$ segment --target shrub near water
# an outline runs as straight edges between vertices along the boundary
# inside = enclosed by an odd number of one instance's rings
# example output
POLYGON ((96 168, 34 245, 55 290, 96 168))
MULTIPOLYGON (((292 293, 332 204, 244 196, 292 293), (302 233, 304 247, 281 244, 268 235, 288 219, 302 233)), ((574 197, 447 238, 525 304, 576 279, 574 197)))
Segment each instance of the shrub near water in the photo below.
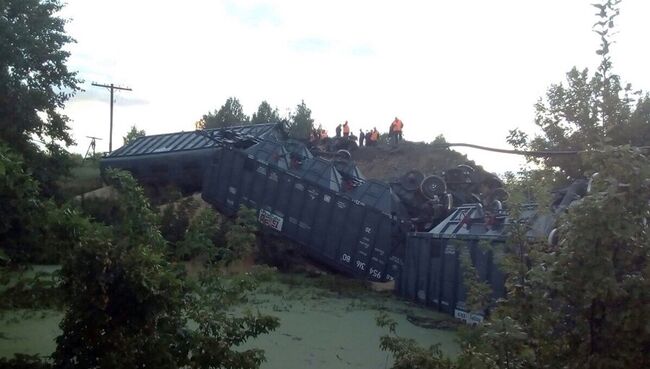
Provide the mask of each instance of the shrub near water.
POLYGON ((237 284, 234 291, 213 277, 214 273, 207 273, 197 284, 185 278, 183 269, 167 260, 165 252, 165 243, 155 223, 156 217, 150 209, 142 191, 130 175, 123 172, 109 172, 106 177, 118 191, 121 221, 110 227, 88 224, 73 231, 76 235, 60 271, 67 304, 66 314, 61 324, 62 334, 57 340, 57 348, 53 356, 55 368, 131 368, 136 367, 169 368, 185 367, 256 368, 265 359, 261 350, 236 351, 232 348, 251 338, 274 329, 278 324, 275 318, 258 314, 247 313, 241 316, 233 316, 224 312, 227 304, 254 286, 247 284, 237 284), (196 323, 197 329, 187 328, 190 321, 196 323))
POLYGON ((550 247, 545 244, 532 242, 526 237, 527 229, 524 223, 513 226, 501 268, 507 273, 507 297, 500 301, 485 324, 472 330, 463 341, 463 352, 456 361, 450 361, 435 348, 425 349, 410 341, 395 335, 395 326, 384 319, 379 323, 390 328, 391 334, 382 339, 382 348, 394 353, 397 358, 394 368, 483 368, 487 369, 524 368, 650 368, 650 326, 646 323, 650 312, 650 236, 647 229, 650 216, 650 166, 647 158, 640 150, 627 147, 608 148, 592 154, 587 158, 598 172, 590 193, 570 207, 560 221, 558 247, 550 247))

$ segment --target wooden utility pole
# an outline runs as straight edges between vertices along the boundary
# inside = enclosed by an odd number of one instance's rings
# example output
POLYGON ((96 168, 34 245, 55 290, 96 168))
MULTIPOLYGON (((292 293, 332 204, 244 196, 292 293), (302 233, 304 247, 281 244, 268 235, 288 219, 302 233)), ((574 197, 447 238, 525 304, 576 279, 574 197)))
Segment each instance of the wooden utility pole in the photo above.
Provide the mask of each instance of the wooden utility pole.
POLYGON ((86 136, 86 137, 91 139, 91 141, 86 153, 83 159, 85 160, 88 156, 90 152, 90 150, 92 150, 93 158, 95 157, 96 153, 95 151, 96 147, 96 140, 101 140, 101 138, 92 136, 86 136))
POLYGON ((113 110, 114 94, 114 90, 119 90, 132 91, 132 89, 127 87, 122 87, 116 86, 112 83, 109 85, 104 84, 92 83, 92 86, 102 87, 110 89, 110 122, 109 145, 109 153, 112 152, 112 143, 113 121, 113 110))

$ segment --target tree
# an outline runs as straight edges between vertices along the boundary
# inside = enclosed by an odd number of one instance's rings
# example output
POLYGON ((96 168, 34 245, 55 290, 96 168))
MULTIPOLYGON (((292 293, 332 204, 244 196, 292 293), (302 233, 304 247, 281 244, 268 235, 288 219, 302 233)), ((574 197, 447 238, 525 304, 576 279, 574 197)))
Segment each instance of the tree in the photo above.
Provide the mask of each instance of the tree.
POLYGON ((251 252, 255 246, 256 238, 256 233, 258 230, 258 224, 256 211, 243 206, 238 210, 236 220, 229 224, 225 236, 225 247, 222 247, 217 250, 219 259, 223 264, 227 265, 234 261, 242 258, 251 252))
POLYGON ((43 205, 41 200, 37 181, 25 170, 22 156, 16 153, 0 142, 0 193, 0 252, 6 255, 9 259, 20 260, 30 259, 37 237, 35 237, 43 210, 43 205))
POLYGON ((280 121, 280 117, 277 108, 273 109, 267 101, 264 101, 259 105, 257 113, 253 113, 251 120, 251 124, 276 123, 280 121))
MULTIPOLYGON (((650 163, 647 156, 639 149, 624 145, 619 147, 607 146, 586 156, 598 173, 594 178, 590 192, 572 205, 559 221, 557 246, 548 246, 546 242, 530 240, 529 225, 524 222, 511 222, 508 241, 501 253, 500 269, 506 274, 506 298, 499 300, 484 324, 471 330, 461 343, 462 352, 452 364, 434 348, 426 349, 405 338, 396 335, 394 323, 384 318, 379 320, 380 325, 389 327, 389 334, 381 339, 382 348, 395 354, 397 359, 393 368, 474 368, 478 369, 557 368, 649 368, 650 331, 647 327, 647 317, 650 312, 650 237, 647 220, 650 215, 650 163)), ((518 199, 530 196, 531 190, 539 191, 539 179, 535 174, 514 184, 511 194, 518 199)), ((517 204, 510 204, 511 218, 518 219, 517 204)))
POLYGON ((54 15, 63 7, 59 0, 5 0, 0 3, 0 47, 1 51, 0 56, 0 138, 25 159, 41 183, 50 184, 68 168, 57 160, 62 158, 60 142, 66 146, 74 143, 68 132, 68 118, 60 112, 67 100, 79 90, 76 73, 69 71, 66 65, 69 54, 63 47, 75 40, 65 34, 64 26, 67 21, 54 15), (34 139, 47 143, 45 152, 34 143, 34 139))
POLYGON ((125 146, 130 143, 132 142, 139 137, 144 137, 147 133, 143 130, 138 130, 136 126, 134 125, 133 125, 130 130, 127 134, 127 135, 123 137, 123 141, 125 146))
MULTIPOLYGON (((580 70, 575 67, 566 75, 566 85, 562 83, 552 85, 548 90, 545 98, 539 100, 535 106, 535 123, 544 133, 531 139, 524 133, 518 129, 511 131, 508 140, 514 147, 533 150, 593 150, 606 144, 621 145, 619 144, 646 145, 650 136, 650 95, 632 91, 631 84, 622 85, 620 76, 612 72, 612 64, 610 54, 612 31, 615 19, 619 12, 618 5, 621 0, 610 0, 594 5, 598 10, 598 21, 594 26, 594 30, 601 39, 600 47, 596 52, 602 59, 593 76, 587 69, 580 70)), ((571 180, 582 177, 585 170, 590 170, 591 164, 567 155, 530 160, 544 164, 548 168, 560 168, 559 178, 571 180)))
POLYGON ((206 257, 213 261, 215 253, 218 253, 217 249, 218 245, 214 245, 219 235, 221 228, 219 216, 210 206, 199 210, 189 223, 183 238, 177 245, 175 251, 175 255, 181 260, 190 260, 197 257, 206 257))
POLYGON ((647 317, 650 312, 650 239, 647 222, 650 212, 650 167, 647 156, 637 149, 623 146, 618 148, 608 147, 587 157, 592 163, 598 174, 593 181, 591 194, 572 207, 560 224, 560 241, 555 259, 556 263, 550 266, 550 282, 555 299, 565 314, 560 315, 559 326, 571 329, 563 329, 561 342, 571 349, 565 353, 570 368, 585 364, 595 367, 646 368, 650 366, 647 351, 650 347, 650 332, 647 328, 647 317))
POLYGON ((311 118, 311 111, 305 104, 303 99, 296 107, 295 113, 291 114, 290 119, 288 123, 288 132, 290 136, 297 139, 308 140, 311 132, 313 128, 314 119, 311 118))
POLYGON ((155 215, 151 210, 142 190, 129 173, 109 170, 106 177, 118 192, 120 221, 111 227, 95 226, 86 228, 72 229, 68 253, 61 267, 62 288, 66 298, 67 307, 53 359, 56 368, 129 368, 140 367, 163 368, 257 368, 264 359, 263 352, 256 349, 243 350, 234 348, 248 339, 270 331, 279 325, 277 319, 259 314, 247 313, 236 315, 227 312, 226 308, 255 286, 247 279, 235 280, 231 287, 222 283, 212 265, 208 264, 198 283, 187 279, 183 266, 169 261, 165 254, 165 242, 158 229, 155 215))
POLYGON ((211 113, 206 114, 202 118, 204 128, 222 128, 240 125, 249 123, 249 117, 244 114, 242 105, 236 97, 230 97, 220 109, 211 113))
MULTIPOLYGON (((610 75, 609 44, 605 32, 601 31, 602 42, 599 52, 603 59, 596 75, 589 80, 587 72, 569 72, 570 87, 554 86, 550 91, 549 100, 538 107, 538 121, 546 134, 530 142, 521 131, 515 131, 510 140, 526 145, 568 145, 572 148, 590 149, 578 159, 552 158, 543 162, 546 166, 557 165, 562 169, 558 177, 565 179, 585 174, 592 177, 590 189, 583 198, 572 203, 557 222, 557 244, 531 240, 526 222, 510 222, 508 241, 502 251, 501 269, 506 275, 506 298, 499 300, 484 325, 472 330, 462 343, 463 352, 450 367, 434 349, 427 352, 402 337, 382 337, 383 348, 395 353, 403 361, 399 367, 422 368, 473 368, 482 369, 525 368, 650 368, 650 330, 646 321, 650 310, 650 235, 647 228, 650 215, 650 163, 646 151, 629 145, 609 146, 606 142, 633 138, 625 125, 635 123, 642 131, 647 107, 647 97, 638 101, 634 112, 625 110, 630 106, 616 79, 610 75)), ((509 209, 511 219, 521 219, 518 204, 514 199, 535 198, 539 204, 544 204, 539 185, 549 179, 549 174, 557 174, 551 166, 542 171, 536 170, 516 181, 510 181, 511 199, 509 209)), ((601 4, 594 4, 600 10, 600 26, 612 27, 619 1, 606 0, 601 4)))

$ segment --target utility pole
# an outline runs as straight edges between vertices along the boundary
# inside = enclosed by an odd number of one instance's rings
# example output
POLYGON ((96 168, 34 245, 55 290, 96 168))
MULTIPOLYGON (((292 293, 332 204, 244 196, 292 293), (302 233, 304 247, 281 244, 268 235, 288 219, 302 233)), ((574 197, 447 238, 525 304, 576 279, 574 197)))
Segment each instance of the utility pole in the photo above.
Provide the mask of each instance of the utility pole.
POLYGON ((92 136, 86 136, 86 137, 91 139, 91 141, 86 153, 83 159, 84 160, 87 158, 90 152, 90 150, 92 150, 93 158, 94 158, 96 154, 95 150, 96 146, 96 140, 101 140, 101 138, 92 136))
POLYGON ((132 91, 132 89, 127 87, 122 87, 116 86, 112 83, 109 85, 104 84, 92 83, 92 86, 101 87, 110 89, 110 122, 109 145, 109 153, 112 152, 112 143, 113 121, 113 114, 114 90, 119 90, 132 91))

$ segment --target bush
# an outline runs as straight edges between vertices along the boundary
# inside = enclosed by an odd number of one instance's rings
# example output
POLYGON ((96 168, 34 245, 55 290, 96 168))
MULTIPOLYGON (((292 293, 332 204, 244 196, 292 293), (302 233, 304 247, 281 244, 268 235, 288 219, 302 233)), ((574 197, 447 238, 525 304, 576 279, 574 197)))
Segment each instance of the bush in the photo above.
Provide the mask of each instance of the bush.
POLYGON ((190 224, 191 219, 198 206, 191 197, 183 199, 179 202, 173 202, 165 205, 162 211, 160 220, 161 224, 160 229, 163 236, 169 243, 169 246, 172 254, 180 255, 177 249, 182 246, 178 244, 186 237, 186 233, 190 224))
POLYGON ((217 253, 216 241, 219 236, 220 228, 219 218, 216 212, 210 208, 205 208, 200 210, 196 216, 191 221, 182 241, 178 243, 178 245, 175 250, 175 255, 182 260, 188 260, 201 255, 206 257, 211 260, 214 258, 217 253))
POLYGON ((251 313, 235 316, 226 312, 225 308, 255 286, 247 281, 227 287, 216 277, 215 269, 209 264, 198 283, 189 281, 180 265, 167 261, 166 243, 159 232, 155 217, 142 191, 128 172, 108 171, 107 178, 118 192, 120 222, 109 228, 98 226, 84 230, 64 261, 61 272, 64 292, 68 307, 61 326, 62 334, 57 340, 57 348, 53 358, 56 367, 67 368, 105 367, 110 368, 150 367, 154 368, 203 367, 228 368, 257 368, 264 358, 261 350, 234 350, 236 346, 250 338, 274 329, 279 324, 275 318, 251 313), (197 329, 188 328, 189 321, 196 323, 197 329))

